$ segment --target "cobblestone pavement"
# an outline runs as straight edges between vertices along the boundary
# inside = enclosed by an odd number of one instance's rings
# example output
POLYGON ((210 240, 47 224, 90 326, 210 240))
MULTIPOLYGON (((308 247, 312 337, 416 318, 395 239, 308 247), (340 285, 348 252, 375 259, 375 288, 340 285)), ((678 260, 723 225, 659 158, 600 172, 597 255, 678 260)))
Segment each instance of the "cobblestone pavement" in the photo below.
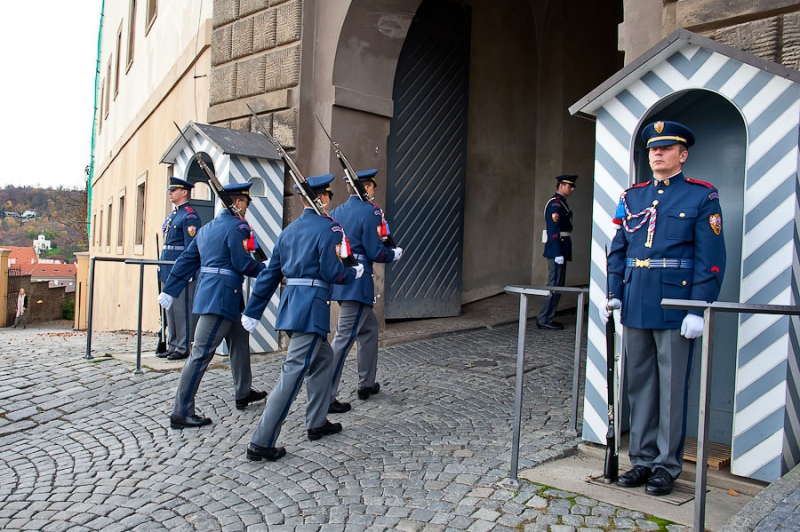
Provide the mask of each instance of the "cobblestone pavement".
MULTIPOLYGON (((240 412, 234 408, 230 373, 225 358, 216 358, 203 380, 197 398, 198 410, 215 421, 210 428, 171 430, 168 420, 179 372, 150 370, 136 376, 130 363, 107 355, 135 351, 135 335, 94 333, 95 360, 84 360, 86 334, 33 328, 0 331, 0 530, 64 530, 341 531, 380 530, 423 531, 533 531, 684 530, 635 512, 525 481, 516 492, 502 485, 510 466, 517 326, 511 325, 382 347, 378 378, 382 385, 381 393, 363 402, 355 398, 355 356, 348 357, 339 399, 353 401, 353 412, 330 417, 344 425, 342 433, 309 443, 304 426, 305 394, 302 390, 287 418, 279 443, 289 454, 278 462, 248 462, 244 450, 263 408, 263 402, 240 412)), ((558 333, 529 328, 527 369, 520 468, 525 468, 574 451, 579 440, 569 431, 574 326, 558 333)), ((282 355, 253 355, 254 386, 269 390, 276 380, 282 355)))

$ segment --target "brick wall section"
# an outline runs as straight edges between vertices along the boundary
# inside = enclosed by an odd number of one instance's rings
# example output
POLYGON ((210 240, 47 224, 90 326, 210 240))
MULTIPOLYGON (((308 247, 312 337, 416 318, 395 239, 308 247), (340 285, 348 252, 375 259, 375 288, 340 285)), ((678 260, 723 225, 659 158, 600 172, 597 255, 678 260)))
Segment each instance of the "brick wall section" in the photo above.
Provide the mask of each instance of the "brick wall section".
MULTIPOLYGON (((211 106, 259 96, 296 87, 299 83, 300 67, 300 44, 303 0, 214 0, 211 54, 212 68, 211 72, 210 101, 211 106)), ((297 118, 298 109, 291 102, 288 108, 268 109, 260 116, 277 140, 289 151, 296 146, 297 118)), ((254 122, 245 116, 229 116, 224 120, 216 121, 214 125, 236 129, 257 131, 254 122)))
MULTIPOLYGON (((48 287, 48 282, 38 282, 32 283, 30 276, 23 276, 19 278, 19 288, 24 288, 26 293, 29 297, 29 308, 28 323, 46 322, 62 319, 63 306, 66 301, 75 301, 75 292, 66 293, 66 287, 62 286, 53 288, 48 287), (43 303, 36 303, 41 300, 43 303)), ((8 325, 13 325, 15 313, 11 312, 9 318, 8 325)))

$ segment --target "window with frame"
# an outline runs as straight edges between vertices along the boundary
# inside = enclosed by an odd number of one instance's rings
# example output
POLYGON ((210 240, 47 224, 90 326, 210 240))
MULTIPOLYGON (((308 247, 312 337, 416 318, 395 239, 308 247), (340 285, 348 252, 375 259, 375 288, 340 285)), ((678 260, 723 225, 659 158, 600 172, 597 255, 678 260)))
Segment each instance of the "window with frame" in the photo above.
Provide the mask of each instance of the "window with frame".
POLYGON ((120 73, 121 54, 122 38, 122 30, 123 24, 121 23, 117 33, 116 48, 116 56, 114 78, 114 98, 115 100, 119 93, 120 73))
POLYGON ((105 79, 101 83, 101 92, 99 104, 100 106, 98 117, 97 119, 98 123, 98 134, 102 132, 102 127, 104 119, 104 111, 105 89, 105 79))
POLYGON ((96 211, 93 215, 92 220, 91 231, 92 229, 92 240, 95 247, 97 246, 98 240, 98 230, 97 223, 98 219, 96 211))
POLYGON ((125 213, 125 197, 124 192, 119 196, 118 215, 118 223, 117 242, 116 244, 119 249, 124 245, 125 213))
POLYGON ((107 224, 105 236, 105 246, 110 247, 111 240, 112 216, 113 206, 113 202, 109 202, 107 206, 107 224))
POLYGON ((137 184, 136 203, 135 243, 137 245, 143 245, 145 217, 145 212, 146 172, 145 175, 141 178, 137 184))
POLYGON ((96 246, 99 248, 101 244, 102 240, 103 226, 103 211, 104 210, 100 209, 98 219, 99 224, 97 234, 96 246))
POLYGON ((127 44, 127 59, 126 72, 129 70, 133 62, 134 57, 135 43, 136 0, 130 0, 129 11, 128 37, 127 44))
POLYGON ((146 24, 145 34, 146 36, 154 22, 157 15, 158 4, 157 0, 147 0, 146 19, 146 24))
POLYGON ((107 79, 109 83, 108 90, 106 93, 105 106, 105 118, 107 118, 109 114, 110 108, 111 81, 112 67, 112 63, 113 57, 110 57, 108 62, 107 69, 107 75, 106 79, 107 79))

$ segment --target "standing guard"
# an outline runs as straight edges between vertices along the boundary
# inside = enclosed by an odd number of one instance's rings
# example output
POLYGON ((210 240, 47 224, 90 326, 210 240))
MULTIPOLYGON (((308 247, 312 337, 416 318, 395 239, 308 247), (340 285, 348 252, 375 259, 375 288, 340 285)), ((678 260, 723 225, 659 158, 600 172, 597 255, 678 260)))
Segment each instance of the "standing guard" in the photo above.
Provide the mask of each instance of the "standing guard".
MULTIPOLYGON (((571 211, 566 200, 573 192, 576 186, 578 175, 560 175, 556 177, 557 183, 557 191, 546 204, 544 212, 546 225, 543 235, 544 251, 543 256, 547 258, 548 268, 548 286, 564 287, 566 277, 566 263, 572 261, 572 250, 571 233, 573 228, 571 211)), ((561 295, 556 292, 543 302, 537 321, 538 329, 560 330, 564 328, 562 324, 553 320, 561 295)))
MULTIPOLYGON (((194 188, 194 184, 176 177, 169 177, 168 196, 174 207, 171 213, 162 226, 163 244, 160 260, 176 260, 191 243, 202 224, 200 217, 189 203, 190 191, 194 188)), ((186 288, 175 300, 172 306, 166 310, 168 329, 167 350, 155 356, 172 360, 180 360, 189 357, 191 339, 194 335, 194 326, 196 322, 191 313, 196 283, 193 274, 186 288)), ((167 280, 172 269, 172 265, 161 265, 159 269, 159 280, 162 286, 167 280)))

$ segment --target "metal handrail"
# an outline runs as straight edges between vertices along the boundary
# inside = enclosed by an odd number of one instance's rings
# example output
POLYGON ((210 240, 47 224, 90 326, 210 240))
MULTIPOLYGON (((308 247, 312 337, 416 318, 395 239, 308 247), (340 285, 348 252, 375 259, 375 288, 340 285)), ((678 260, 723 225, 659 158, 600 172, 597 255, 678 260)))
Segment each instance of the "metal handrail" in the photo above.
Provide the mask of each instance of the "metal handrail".
POLYGON ((662 308, 669 309, 692 310, 702 310, 704 314, 704 327, 702 339, 703 344, 702 351, 700 374, 700 387, 697 446, 697 464, 695 482, 695 501, 693 530, 705 530, 705 511, 707 476, 707 435, 709 428, 708 412, 710 407, 710 395, 714 324, 714 316, 716 312, 789 315, 800 316, 800 307, 796 306, 769 305, 759 304, 745 304, 726 302, 717 302, 711 303, 692 300, 670 299, 666 298, 661 301, 662 308))
POLYGON ((527 297, 532 296, 550 296, 553 292, 578 294, 574 358, 572 402, 570 425, 577 435, 577 419, 580 359, 583 329, 584 296, 589 293, 589 288, 582 288, 547 286, 528 286, 514 285, 504 287, 505 293, 515 293, 520 295, 520 307, 518 333, 515 396, 515 405, 513 433, 511 467, 510 478, 507 483, 514 487, 519 487, 518 471, 519 453, 519 445, 521 429, 521 414, 524 377, 524 364, 525 342, 527 323, 527 297))
POLYGON ((140 268, 139 283, 138 310, 136 364, 135 374, 142 374, 141 365, 141 343, 142 321, 143 293, 144 265, 174 265, 175 261, 139 259, 133 259, 109 257, 92 257, 90 266, 89 295, 87 323, 87 345, 84 359, 94 359, 91 353, 92 335, 93 311, 94 279, 95 265, 95 261, 108 262, 122 262, 128 264, 138 264, 140 268))

